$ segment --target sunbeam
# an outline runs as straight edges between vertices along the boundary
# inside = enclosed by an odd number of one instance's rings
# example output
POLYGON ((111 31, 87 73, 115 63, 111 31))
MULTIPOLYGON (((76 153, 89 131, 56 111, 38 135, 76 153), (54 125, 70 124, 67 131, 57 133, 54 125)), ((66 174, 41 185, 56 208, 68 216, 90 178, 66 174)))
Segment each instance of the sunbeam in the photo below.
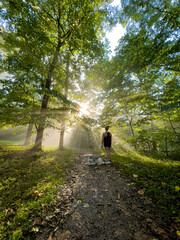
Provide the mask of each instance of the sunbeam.
POLYGON ((80 116, 85 115, 85 116, 89 116, 91 113, 91 111, 90 111, 88 103, 82 103, 80 109, 80 116))

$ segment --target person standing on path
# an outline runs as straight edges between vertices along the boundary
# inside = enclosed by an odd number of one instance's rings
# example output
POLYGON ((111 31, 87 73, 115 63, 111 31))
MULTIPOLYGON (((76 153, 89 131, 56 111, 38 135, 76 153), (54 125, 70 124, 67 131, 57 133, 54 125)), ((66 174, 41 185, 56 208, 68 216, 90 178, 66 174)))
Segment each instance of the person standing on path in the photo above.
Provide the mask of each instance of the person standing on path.
POLYGON ((109 126, 107 126, 106 128, 105 126, 106 133, 105 131, 102 135, 102 148, 103 146, 104 145, 107 156, 107 161, 110 162, 111 162, 111 152, 110 152, 112 141, 112 134, 107 130, 109 130, 109 126))

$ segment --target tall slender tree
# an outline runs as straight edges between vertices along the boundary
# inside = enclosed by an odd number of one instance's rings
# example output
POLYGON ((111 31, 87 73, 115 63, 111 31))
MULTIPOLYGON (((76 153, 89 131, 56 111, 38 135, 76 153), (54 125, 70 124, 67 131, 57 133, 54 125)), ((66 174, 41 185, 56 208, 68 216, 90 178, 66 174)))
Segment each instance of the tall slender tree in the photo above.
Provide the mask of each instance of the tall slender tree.
MULTIPOLYGON (((70 68, 69 70, 70 66, 70 54, 68 50, 66 57, 66 68, 65 72, 66 76, 65 81, 65 85, 64 94, 65 98, 68 98, 68 92, 69 84, 69 80, 70 74, 69 76, 70 68)), ((64 144, 64 140, 65 128, 66 120, 65 120, 67 116, 68 113, 66 112, 68 111, 64 112, 64 119, 62 120, 60 134, 59 149, 63 149, 64 144)))

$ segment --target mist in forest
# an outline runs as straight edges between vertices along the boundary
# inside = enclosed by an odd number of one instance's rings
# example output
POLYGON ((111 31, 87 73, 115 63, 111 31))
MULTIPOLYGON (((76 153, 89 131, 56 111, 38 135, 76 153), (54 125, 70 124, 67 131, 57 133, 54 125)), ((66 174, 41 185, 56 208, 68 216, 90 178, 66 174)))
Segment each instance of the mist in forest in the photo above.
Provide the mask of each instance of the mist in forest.
MULTIPOLYGON (((64 147, 66 147, 79 150, 86 150, 100 147, 100 134, 96 133, 93 133, 89 130, 83 127, 84 126, 77 125, 76 127, 70 128, 65 132, 64 139, 64 147)), ((9 145, 24 145, 25 141, 27 128, 23 126, 18 126, 20 127, 12 128, 7 128, 1 129, 0 134, 0 139, 1 141, 6 143, 9 145)), ((42 146, 46 148, 51 147, 57 147, 59 146, 60 136, 60 130, 57 129, 47 128, 44 133, 43 142, 42 146)), ((29 145, 33 145, 35 140, 35 130, 33 129, 31 137, 29 143, 29 145)))

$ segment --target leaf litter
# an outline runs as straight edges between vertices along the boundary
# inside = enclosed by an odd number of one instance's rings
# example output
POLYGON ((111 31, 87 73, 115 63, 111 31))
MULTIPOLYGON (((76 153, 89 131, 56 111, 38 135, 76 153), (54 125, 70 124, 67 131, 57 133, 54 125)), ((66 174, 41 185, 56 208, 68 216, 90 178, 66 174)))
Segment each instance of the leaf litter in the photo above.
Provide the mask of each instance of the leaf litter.
MULTIPOLYGON (((112 165, 90 166, 86 165, 86 160, 89 155, 80 153, 75 166, 72 170, 66 185, 59 186, 59 191, 55 199, 55 204, 50 211, 45 218, 36 222, 38 226, 34 225, 34 230, 37 226, 40 231, 34 231, 29 237, 34 240, 79 240, 135 240, 173 240, 177 239, 177 230, 164 217, 152 203, 151 199, 145 195, 145 189, 138 190, 134 185, 127 185, 128 179, 112 165), (47 222, 47 224, 39 224, 42 222, 47 222)), ((99 155, 93 154, 94 159, 99 155)))

